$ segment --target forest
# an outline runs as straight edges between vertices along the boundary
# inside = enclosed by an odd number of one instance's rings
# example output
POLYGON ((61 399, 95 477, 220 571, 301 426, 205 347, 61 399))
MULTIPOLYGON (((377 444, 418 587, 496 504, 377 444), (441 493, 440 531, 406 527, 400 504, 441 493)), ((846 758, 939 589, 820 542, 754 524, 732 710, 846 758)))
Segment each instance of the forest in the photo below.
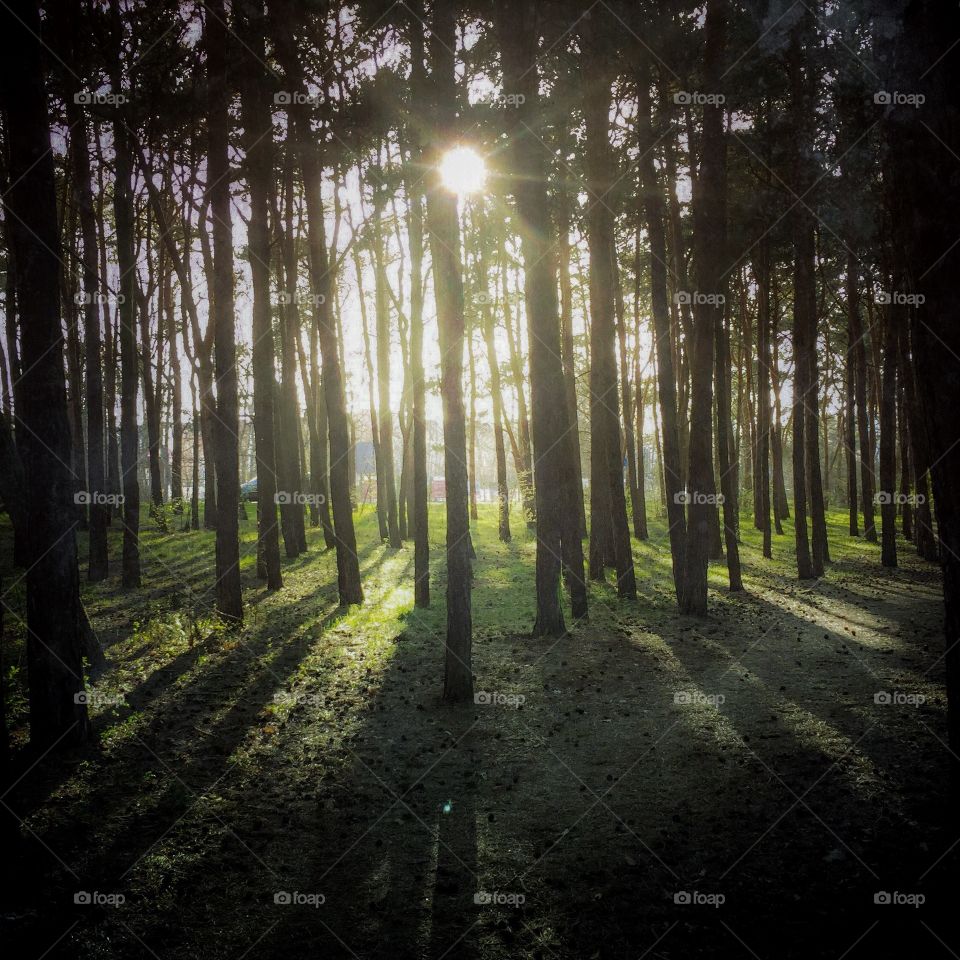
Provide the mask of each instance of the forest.
POLYGON ((960 7, 923 0, 0 0, 0 943, 15 960, 273 960, 277 958, 540 960, 957 958, 960 936, 960 296, 960 7))

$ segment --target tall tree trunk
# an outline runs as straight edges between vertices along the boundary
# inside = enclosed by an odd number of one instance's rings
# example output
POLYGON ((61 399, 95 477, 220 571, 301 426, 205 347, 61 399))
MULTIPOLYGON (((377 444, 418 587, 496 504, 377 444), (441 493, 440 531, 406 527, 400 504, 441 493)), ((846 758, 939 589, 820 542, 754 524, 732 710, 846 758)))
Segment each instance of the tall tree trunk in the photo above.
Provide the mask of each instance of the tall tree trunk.
MULTIPOLYGON (((137 285, 133 230, 134 216, 131 192, 131 155, 125 110, 122 104, 117 107, 117 118, 113 123, 115 180, 114 189, 114 212, 119 273, 118 294, 118 327, 120 344, 121 396, 120 452, 123 513, 122 583, 127 588, 140 587, 139 523, 140 493, 137 471, 138 451, 137 399, 139 378, 136 323, 137 285)), ((111 81, 114 92, 119 95, 122 89, 122 69, 121 64, 123 40, 119 0, 111 0, 111 19, 116 53, 111 81)))
MULTIPOLYGON (((82 263, 86 390, 87 444, 87 489, 89 508, 88 579, 92 582, 102 581, 109 575, 107 530, 109 515, 107 492, 102 344, 100 318, 100 279, 98 269, 98 250, 97 227, 93 198, 87 126, 82 107, 75 102, 76 85, 70 70, 64 72, 66 116, 70 131, 70 153, 73 170, 74 198, 79 217, 82 241, 82 263)), ((71 24, 76 20, 71 12, 66 21, 71 24)))
POLYGON ((650 268, 651 302, 657 363, 657 382, 660 410, 663 480, 676 596, 680 604, 682 596, 686 527, 677 407, 676 378, 670 335, 670 312, 667 287, 667 260, 664 195, 653 161, 654 139, 651 124, 649 61, 642 60, 637 76, 638 105, 637 126, 641 188, 651 255, 650 268))
POLYGON ((297 345, 300 336, 301 322, 297 289, 297 266, 293 195, 295 187, 294 169, 295 165, 296 136, 291 123, 288 128, 287 155, 285 159, 285 182, 283 220, 280 246, 281 250, 283 285, 281 320, 281 379, 278 409, 281 435, 281 441, 278 452, 279 482, 284 488, 281 492, 280 509, 285 551, 288 557, 295 557, 306 550, 306 540, 300 448, 300 410, 297 386, 297 345))
MULTIPOLYGON (((506 455, 503 432, 503 406, 499 364, 496 354, 493 313, 488 301, 483 304, 481 311, 482 330, 485 342, 490 376, 495 449, 498 498, 498 535, 501 542, 509 542, 511 538, 509 511, 509 491, 507 481, 507 470, 506 455)), ((485 268, 481 259, 481 276, 486 277, 485 268)))
POLYGON ((86 621, 80 598, 72 479, 69 467, 71 441, 67 416, 60 308, 60 246, 57 221, 54 162, 50 136, 41 52, 41 24, 38 6, 30 0, 15 0, 0 11, 0 34, 4 48, 0 63, 0 86, 5 124, 5 143, 9 164, 9 182, 3 199, 16 272, 17 302, 20 306, 22 376, 18 386, 17 415, 24 428, 20 443, 24 464, 28 529, 30 533, 26 579, 26 619, 31 745, 39 756, 56 746, 70 746, 87 740, 91 732, 84 700, 76 696, 84 686, 82 659, 86 621))
POLYGON ((504 229, 500 237, 500 270, 504 323, 509 350, 510 367, 517 396, 518 427, 514 455, 516 472, 523 502, 524 515, 528 529, 535 529, 535 505, 533 485, 533 461, 531 449, 530 426, 526 397, 523 385, 527 378, 524 369, 518 343, 520 335, 518 315, 516 335, 514 333, 509 296, 508 270, 504 229))
POLYGON ((763 540, 762 551, 764 557, 772 559, 770 459, 771 410, 770 395, 771 370, 770 343, 770 246, 768 238, 764 235, 759 244, 755 270, 758 304, 757 327, 758 354, 757 427, 757 457, 755 471, 759 479, 758 489, 760 498, 759 517, 763 540))
POLYGON ((446 496, 447 617, 443 698, 450 703, 473 700, 472 651, 471 571, 466 460, 466 431, 462 381, 464 328, 464 306, 457 198, 445 191, 439 174, 440 156, 444 144, 454 142, 456 130, 455 13, 450 4, 434 4, 431 22, 432 101, 436 139, 429 152, 428 223, 433 265, 441 363, 441 395, 444 423, 444 457, 446 496))
POLYGON ((900 373, 898 378, 896 411, 900 465, 900 497, 902 533, 907 541, 913 541, 913 500, 911 490, 911 479, 912 475, 910 449, 906 410, 906 395, 903 381, 904 375, 899 352, 896 359, 900 373))
POLYGON ((509 157, 514 178, 512 188, 524 267, 524 284, 530 358, 530 379, 536 509, 536 614, 533 636, 559 636, 566 632, 559 588, 561 573, 565 573, 575 619, 587 615, 587 598, 576 496, 572 445, 566 435, 569 429, 568 402, 564 382, 557 283, 558 254, 557 235, 550 218, 542 149, 537 132, 542 122, 536 55, 539 32, 536 5, 528 0, 518 4, 501 3, 498 8, 497 29, 503 52, 505 88, 520 95, 520 103, 508 119, 509 157))
POLYGON ((390 340, 390 313, 384 257, 379 200, 374 201, 373 237, 375 280, 375 302, 377 349, 378 421, 378 432, 380 444, 380 457, 383 474, 382 486, 384 491, 388 542, 392 548, 402 547, 398 527, 393 435, 393 419, 391 411, 390 366, 391 345, 390 340))
MULTIPOLYGON (((724 195, 726 171, 726 150, 722 105, 709 103, 703 109, 700 170, 695 183, 693 201, 696 278, 698 296, 694 305, 694 331, 691 366, 692 379, 689 452, 688 456, 689 506, 685 553, 684 585, 680 608, 683 613, 705 615, 707 610, 707 576, 710 541, 710 514, 717 511, 711 500, 713 486, 712 427, 711 418, 715 336, 723 301, 723 260, 726 236, 724 195)), ((718 90, 725 51, 727 11, 726 0, 708 0, 706 16, 706 48, 704 66, 704 83, 707 90, 718 90)))
POLYGON ((630 368, 627 343, 625 309, 615 245, 611 255, 614 268, 615 317, 618 346, 624 442, 627 459, 627 475, 629 488, 633 535, 640 540, 640 519, 641 515, 637 474, 636 449, 633 391, 630 381, 630 368))
POLYGON ((960 328, 955 287, 960 265, 955 230, 960 214, 956 189, 935 189, 955 181, 954 153, 960 150, 960 116, 955 94, 960 85, 960 50, 955 45, 944 50, 944 39, 960 35, 960 13, 955 6, 932 6, 912 0, 903 11, 903 20, 895 34, 898 72, 895 89, 915 91, 927 97, 922 111, 902 106, 890 112, 888 135, 892 172, 911 214, 906 242, 912 282, 921 283, 925 299, 910 316, 911 344, 923 417, 917 428, 925 424, 944 579, 948 747, 950 754, 950 785, 954 801, 960 792, 960 558, 960 421, 954 414, 960 402, 960 328))
POLYGON ((562 191, 557 202, 557 229, 559 241, 559 268, 561 343, 564 386, 568 415, 569 430, 567 436, 570 447, 568 455, 573 473, 573 486, 581 540, 587 535, 587 529, 582 474, 582 458, 579 428, 579 415, 576 386, 576 366, 573 333, 573 301, 570 268, 571 253, 569 236, 570 228, 570 197, 568 191, 562 191))
POLYGON ((209 0, 205 42, 207 56, 208 116, 208 166, 210 202, 213 225, 214 285, 212 291, 212 303, 217 400, 214 439, 216 458, 218 518, 216 538, 217 613, 227 623, 240 624, 243 618, 239 546, 239 425, 234 306, 233 242, 230 187, 231 175, 228 152, 230 91, 227 85, 228 30, 223 0, 209 0))
POLYGON ((252 321, 252 363, 258 506, 258 561, 262 556, 262 571, 258 562, 258 574, 267 581, 267 589, 276 590, 282 587, 276 495, 276 468, 274 431, 275 401, 274 392, 275 364, 270 295, 270 248, 269 213, 273 160, 272 121, 269 104, 265 98, 268 87, 262 65, 265 59, 265 17, 261 0, 238 0, 236 8, 237 31, 249 56, 243 72, 241 93, 246 169, 250 198, 250 220, 248 228, 248 248, 253 290, 252 321))
MULTIPOLYGON (((414 602, 417 607, 424 608, 430 605, 429 562, 428 474, 427 469, 427 429, 425 409, 425 380, 423 360, 423 212, 420 165, 423 154, 421 133, 416 124, 412 124, 410 166, 406 176, 406 189, 410 211, 410 226, 408 239, 411 261, 410 366, 412 387, 414 564, 414 602)), ((422 27, 423 19, 422 0, 411 0, 409 7, 413 16, 408 31, 411 54, 411 96, 424 101, 428 97, 422 27)))
POLYGON ((886 314, 882 319, 883 358, 881 379, 879 452, 880 460, 881 548, 881 564, 886 567, 897 567, 896 526, 897 505, 896 488, 896 379, 897 329, 908 323, 907 310, 902 306, 892 304, 885 308, 886 314))
POLYGON ((853 313, 858 310, 857 298, 858 294, 856 257, 849 251, 847 260, 846 275, 847 339, 845 388, 845 434, 848 502, 849 510, 849 536, 859 536, 856 440, 856 370, 854 356, 855 346, 853 313))
POLYGON ((617 385, 615 307, 614 221, 607 195, 617 180, 609 137, 609 115, 612 83, 610 71, 604 69, 606 30, 610 25, 602 10, 589 22, 581 66, 583 82, 583 107, 586 133, 585 154, 588 201, 586 217, 590 255, 591 359, 591 512, 590 577, 602 580, 604 566, 611 560, 616 569, 618 595, 625 597, 636 597, 636 585, 625 500, 617 385))
MULTIPOLYGON (((793 347, 794 357, 793 410, 793 466, 794 520, 798 574, 800 579, 808 579, 823 573, 822 558, 816 554, 811 558, 807 523, 808 457, 810 452, 807 440, 811 431, 807 424, 817 397, 809 397, 814 385, 811 363, 815 347, 811 342, 816 326, 814 220, 808 209, 799 203, 792 210, 792 226, 794 257, 793 347)), ((788 54, 793 132, 799 143, 798 156, 794 159, 793 192, 804 197, 810 185, 806 167, 810 158, 802 152, 813 147, 804 139, 809 125, 808 85, 804 71, 804 57, 809 55, 807 14, 802 12, 792 30, 788 54)))
MULTIPOLYGON (((739 554, 736 503, 738 494, 736 473, 731 462, 730 439, 730 413, 731 399, 729 382, 730 364, 729 326, 724 317, 725 312, 722 307, 717 311, 716 324, 716 372, 717 448, 722 498, 722 511, 730 591, 739 591, 743 589, 739 554)), ((724 244, 721 250, 726 251, 726 238, 724 234, 724 244)))

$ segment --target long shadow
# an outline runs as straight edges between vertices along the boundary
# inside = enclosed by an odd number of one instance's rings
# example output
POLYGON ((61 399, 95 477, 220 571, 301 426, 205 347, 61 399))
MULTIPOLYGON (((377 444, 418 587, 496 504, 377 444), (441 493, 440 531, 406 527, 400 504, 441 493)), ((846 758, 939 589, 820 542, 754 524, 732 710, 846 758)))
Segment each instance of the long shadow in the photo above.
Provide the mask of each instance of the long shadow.
MULTIPOLYGON (((270 730, 237 712, 238 699, 206 727, 183 761, 185 778, 203 798, 186 816, 129 875, 129 908, 91 918, 66 939, 66 950, 112 957, 148 955, 233 960, 248 950, 251 957, 451 958, 455 957, 632 958, 640 957, 839 956, 879 918, 880 926, 848 958, 886 956, 905 915, 873 914, 872 894, 911 874, 924 824, 902 829, 879 849, 864 849, 887 802, 835 769, 805 799, 876 872, 879 884, 847 849, 765 767, 773 768, 798 795, 828 769, 836 755, 799 735, 789 710, 814 712, 770 680, 727 669, 760 634, 738 604, 724 605, 708 624, 668 615, 657 594, 653 634, 641 608, 595 602, 590 620, 559 641, 532 640, 508 625, 532 594, 533 570, 511 565, 511 548, 483 546, 477 568, 475 657, 476 689, 498 695, 486 703, 454 708, 440 704, 444 610, 439 588, 431 611, 407 613, 401 633, 384 611, 409 583, 409 563, 368 600, 368 619, 346 628, 323 625, 329 669, 305 658, 306 637, 284 644, 274 661, 288 691, 304 698, 270 730), (728 696, 723 708, 675 703, 675 694, 693 689, 728 696), (673 902, 683 891, 725 895, 722 908, 673 902), (236 732, 260 729, 240 762, 236 732), (208 766, 204 754, 219 737, 228 752, 208 766), (228 772, 220 785, 207 774, 228 772)), ((122 833, 92 860, 109 882, 108 866, 155 836, 153 796, 123 778, 138 769, 135 754, 98 792, 105 804, 118 791, 113 817, 122 833), (122 823, 122 803, 137 803, 145 793, 149 805, 122 823)), ((259 661, 270 649, 259 635, 249 671, 231 681, 237 695, 250 694, 255 714, 276 685, 259 661)), ((210 686, 197 679, 161 708, 168 723, 210 686)), ((752 597, 750 609, 785 619, 784 636, 818 628, 752 597)), ((153 723, 150 742, 175 764, 182 746, 164 744, 165 725, 153 723)), ((792 662, 789 642, 770 651, 770 675, 792 662)), ((826 719, 852 742, 852 716, 826 719)), ((77 848, 99 835, 87 824, 77 848)), ((943 936, 936 913, 923 915, 943 936)))
MULTIPOLYGON (((48 925, 51 910, 60 920, 76 911, 75 920, 90 922, 91 910, 70 911, 73 892, 113 885, 211 788, 230 773, 229 758, 256 723, 257 714, 269 704, 271 692, 284 682, 308 653, 314 640, 305 631, 324 633, 341 618, 333 589, 295 603, 301 636, 294 641, 277 641, 267 621, 252 638, 226 642, 227 652, 156 705, 146 725, 136 727, 121 747, 111 749, 102 762, 88 751, 87 762, 94 761, 77 787, 85 792, 85 822, 54 825, 41 834, 30 832, 19 854, 20 896, 27 922, 12 935, 25 944, 48 925), (30 890, 47 892, 42 909, 38 909, 30 890)), ((17 791, 16 812, 25 819, 45 802, 74 771, 69 761, 38 772, 17 791)), ((167 665, 170 678, 188 668, 191 651, 167 665)), ((147 702, 142 689, 133 702, 147 702)), ((234 837, 240 850, 244 841, 234 837)))

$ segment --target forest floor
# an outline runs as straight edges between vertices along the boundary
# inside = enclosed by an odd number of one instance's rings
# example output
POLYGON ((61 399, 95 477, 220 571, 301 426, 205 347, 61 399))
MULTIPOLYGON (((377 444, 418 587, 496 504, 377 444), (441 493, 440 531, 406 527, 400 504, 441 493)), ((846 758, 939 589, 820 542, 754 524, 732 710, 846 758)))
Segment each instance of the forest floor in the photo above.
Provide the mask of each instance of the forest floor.
MULTIPOLYGON (((336 605, 334 559, 313 529, 307 555, 284 563, 285 588, 271 595, 255 580, 253 519, 243 529, 246 625, 234 635, 213 625, 213 534, 160 531, 143 521, 143 591, 121 591, 118 559, 106 584, 83 587, 89 614, 107 650, 108 668, 89 688, 99 744, 22 771, 4 800, 23 821, 20 846, 2 853, 14 882, 2 911, 7 957, 142 958, 540 958, 820 957, 957 956, 955 826, 948 830, 940 572, 900 540, 900 568, 881 569, 878 547, 847 537, 845 516, 830 515, 833 562, 820 581, 799 583, 793 574, 793 536, 775 537, 773 562, 760 557, 758 534, 743 517, 745 593, 728 594, 723 562, 711 564, 711 617, 701 621, 676 614, 664 524, 651 524, 652 540, 634 544, 640 599, 620 603, 609 585, 591 585, 591 616, 560 640, 532 640, 534 541, 514 515, 514 543, 498 543, 494 507, 484 505, 475 532, 474 667, 487 704, 443 706, 443 507, 432 507, 433 608, 412 607, 412 549, 380 546, 369 507, 357 527, 367 602, 343 615, 336 605)), ((23 738, 22 626, 9 614, 5 662, 13 665, 12 707, 23 738)), ((10 536, 2 542, 8 606, 23 610, 23 584, 9 566, 10 536)), ((111 532, 112 557, 119 558, 118 530, 111 532)))

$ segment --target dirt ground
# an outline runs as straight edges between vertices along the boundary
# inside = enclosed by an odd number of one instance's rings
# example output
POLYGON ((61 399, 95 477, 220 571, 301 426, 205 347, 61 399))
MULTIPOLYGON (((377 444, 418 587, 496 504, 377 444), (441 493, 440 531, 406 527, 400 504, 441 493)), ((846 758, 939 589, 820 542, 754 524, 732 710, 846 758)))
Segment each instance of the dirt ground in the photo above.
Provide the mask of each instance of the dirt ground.
MULTIPOLYGON (((248 623, 237 636, 218 631, 209 618, 212 535, 146 532, 147 591, 124 595, 115 577, 85 597, 110 665, 89 688, 100 741, 95 747, 32 767, 26 753, 5 802, 23 822, 4 856, 11 885, 3 910, 4 938, 17 958, 421 958, 767 958, 956 957, 957 825, 947 829, 945 717, 939 572, 900 541, 901 568, 882 570, 877 547, 846 538, 842 516, 831 517, 832 564, 823 580, 801 585, 792 574, 792 539, 777 538, 774 562, 761 559, 753 530, 744 530, 745 593, 727 594, 722 562, 711 567, 711 616, 700 621, 675 614, 665 533, 654 523, 652 541, 635 545, 640 600, 621 604, 607 585, 592 585, 590 618, 559 641, 532 640, 533 542, 522 531, 510 546, 497 543, 494 515, 481 514, 474 600, 476 705, 442 706, 443 574, 435 573, 433 609, 412 610, 412 548, 393 551, 377 544, 369 515, 360 525, 367 604, 344 615, 336 609, 333 559, 311 531, 311 551, 285 567, 286 588, 271 596, 253 579, 253 524, 245 529, 248 623)), ((431 535, 443 542, 439 511, 431 535)))

